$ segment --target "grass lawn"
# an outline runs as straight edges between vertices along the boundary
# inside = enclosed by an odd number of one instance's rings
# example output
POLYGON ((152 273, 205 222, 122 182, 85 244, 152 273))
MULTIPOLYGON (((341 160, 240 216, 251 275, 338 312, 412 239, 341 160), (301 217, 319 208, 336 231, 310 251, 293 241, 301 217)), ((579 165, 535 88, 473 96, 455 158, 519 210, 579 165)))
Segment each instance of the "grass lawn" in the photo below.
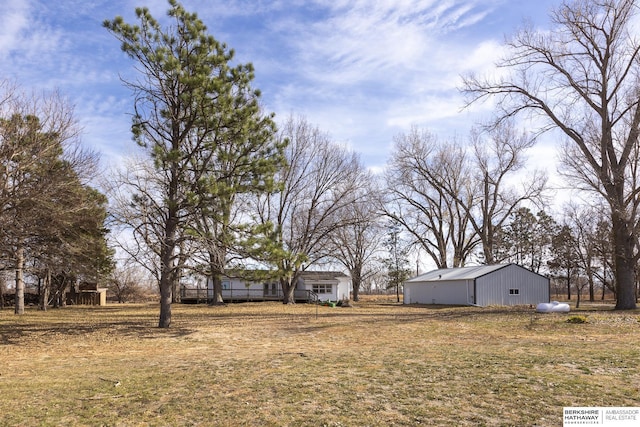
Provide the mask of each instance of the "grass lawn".
POLYGON ((537 314, 528 308, 496 308, 404 306, 390 302, 367 301, 348 308, 262 303, 233 304, 217 307, 174 304, 172 328, 157 329, 158 305, 112 305, 105 307, 70 307, 42 312, 29 308, 24 316, 15 316, 10 308, 0 311, 0 424, 14 426, 183 426, 480 426, 561 426, 563 406, 640 406, 640 311, 614 312, 607 306, 583 306, 570 314, 537 314), (586 315, 588 323, 574 325, 565 321, 574 314, 586 315))

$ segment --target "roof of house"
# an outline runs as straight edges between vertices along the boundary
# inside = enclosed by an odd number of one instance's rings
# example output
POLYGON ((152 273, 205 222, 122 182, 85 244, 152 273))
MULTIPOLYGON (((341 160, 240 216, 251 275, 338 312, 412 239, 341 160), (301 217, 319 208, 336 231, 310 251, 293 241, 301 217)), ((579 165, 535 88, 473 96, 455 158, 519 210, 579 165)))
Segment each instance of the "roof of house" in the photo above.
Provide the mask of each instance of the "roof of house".
POLYGON ((331 271, 301 271, 301 277, 306 280, 334 280, 341 277, 348 277, 347 275, 341 272, 331 271))
MULTIPOLYGON (((264 280, 268 278, 275 279, 278 273, 267 270, 254 270, 228 269, 225 275, 226 277, 243 279, 248 280, 264 280)), ((311 270, 300 272, 300 277, 304 280, 336 280, 340 278, 348 278, 349 276, 344 273, 335 271, 318 271, 311 270)))
POLYGON ((469 280, 472 280, 503 268, 511 264, 498 264, 494 265, 486 265, 465 267, 441 269, 431 271, 413 278, 406 281, 408 283, 414 282, 437 281, 469 280))

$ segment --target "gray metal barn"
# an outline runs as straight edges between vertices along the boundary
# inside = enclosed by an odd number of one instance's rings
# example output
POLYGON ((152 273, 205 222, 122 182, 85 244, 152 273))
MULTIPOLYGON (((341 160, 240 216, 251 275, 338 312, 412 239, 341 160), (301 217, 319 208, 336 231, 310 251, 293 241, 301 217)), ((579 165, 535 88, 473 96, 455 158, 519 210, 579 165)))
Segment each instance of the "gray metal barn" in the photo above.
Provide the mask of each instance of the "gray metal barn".
POLYGON ((476 305, 480 306, 499 305, 511 306, 516 305, 534 305, 544 302, 549 302, 550 292, 549 279, 516 264, 500 264, 435 270, 415 277, 404 282, 404 304, 476 305))

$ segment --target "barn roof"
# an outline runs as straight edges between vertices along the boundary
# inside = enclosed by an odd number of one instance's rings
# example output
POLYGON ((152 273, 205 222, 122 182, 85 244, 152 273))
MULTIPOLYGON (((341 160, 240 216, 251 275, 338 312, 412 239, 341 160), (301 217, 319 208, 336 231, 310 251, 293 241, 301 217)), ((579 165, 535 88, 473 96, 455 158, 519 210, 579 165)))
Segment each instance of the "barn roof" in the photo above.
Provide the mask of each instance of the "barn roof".
POLYGON ((465 267, 442 269, 434 270, 405 281, 408 283, 417 282, 442 281, 465 280, 472 280, 503 268, 510 264, 497 264, 495 265, 486 265, 465 267))

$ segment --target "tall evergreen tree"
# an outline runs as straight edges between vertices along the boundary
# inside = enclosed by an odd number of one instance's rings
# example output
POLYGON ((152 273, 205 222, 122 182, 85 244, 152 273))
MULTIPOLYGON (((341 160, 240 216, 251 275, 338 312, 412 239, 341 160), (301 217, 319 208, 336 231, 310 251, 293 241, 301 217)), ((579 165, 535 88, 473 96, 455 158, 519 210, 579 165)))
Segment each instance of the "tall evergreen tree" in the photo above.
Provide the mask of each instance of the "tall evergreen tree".
POLYGON ((279 185, 274 176, 286 162, 282 151, 288 140, 277 140, 273 138, 275 126, 269 117, 261 117, 255 97, 247 97, 244 103, 241 97, 231 113, 237 117, 238 129, 231 130, 225 138, 218 141, 207 171, 198 190, 201 198, 196 215, 189 230, 196 240, 196 244, 206 255, 208 270, 214 285, 214 303, 222 303, 222 277, 232 257, 241 257, 245 254, 244 241, 240 241, 238 232, 251 227, 247 222, 248 218, 242 208, 239 198, 277 191, 279 185))
POLYGON ((550 257, 552 245, 552 236, 556 234, 558 226, 554 219, 543 211, 539 211, 536 216, 527 207, 520 207, 511 216, 511 221, 500 229, 495 247, 496 252, 495 259, 500 262, 507 261, 516 263, 539 273, 542 267, 546 267, 550 257))
POLYGON ((553 257, 548 263, 551 273, 565 280, 567 292, 567 298, 571 300, 571 288, 572 278, 576 275, 579 264, 578 247, 578 243, 571 227, 565 224, 558 231, 552 238, 553 253, 553 257))
POLYGON ((395 289, 396 292, 397 302, 400 302, 400 291, 403 283, 410 277, 411 273, 408 257, 410 248, 406 241, 402 238, 402 230, 400 224, 392 220, 387 225, 388 231, 387 238, 384 245, 388 251, 388 255, 384 260, 387 270, 387 289, 395 289))
MULTIPOLYGON (((226 203, 216 196, 236 191, 211 178, 224 151, 221 147, 250 141, 259 145, 269 141, 274 131, 274 125, 270 116, 262 117, 258 107, 259 91, 250 89, 254 74, 252 64, 229 65, 235 53, 206 32, 207 28, 195 13, 188 13, 176 0, 170 0, 168 14, 174 24, 164 29, 145 7, 136 9, 139 25, 126 24, 121 16, 103 24, 122 44, 122 50, 134 61, 142 78, 125 83, 135 95, 132 131, 136 142, 147 150, 161 179, 160 200, 162 222, 158 235, 159 256, 160 312, 159 327, 170 327, 172 293, 186 257, 180 256, 178 249, 184 239, 190 238, 188 233, 182 233, 193 218, 197 209, 213 195, 216 215, 224 219, 226 203)), ((271 152, 260 152, 261 161, 267 162, 271 152)), ((247 168, 258 174, 259 165, 253 164, 247 168)))

